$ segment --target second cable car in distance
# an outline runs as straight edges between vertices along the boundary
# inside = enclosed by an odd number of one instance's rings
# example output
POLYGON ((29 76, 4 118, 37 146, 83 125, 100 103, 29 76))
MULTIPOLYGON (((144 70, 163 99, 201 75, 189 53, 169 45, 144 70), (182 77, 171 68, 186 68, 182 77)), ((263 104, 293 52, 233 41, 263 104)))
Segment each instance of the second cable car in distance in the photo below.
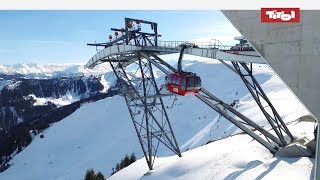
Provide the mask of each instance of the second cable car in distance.
MULTIPOLYGON (((190 46, 190 45, 183 44, 182 47, 179 58, 178 63, 178 72, 176 72, 169 75, 171 76, 166 77, 167 83, 167 90, 173 93, 175 93, 183 96, 188 95, 192 95, 197 94, 200 92, 201 86, 201 78, 194 73, 190 72, 186 72, 182 71, 182 67, 181 65, 184 49, 190 47, 190 46)), ((195 46, 191 46, 192 47, 194 47, 195 46)))

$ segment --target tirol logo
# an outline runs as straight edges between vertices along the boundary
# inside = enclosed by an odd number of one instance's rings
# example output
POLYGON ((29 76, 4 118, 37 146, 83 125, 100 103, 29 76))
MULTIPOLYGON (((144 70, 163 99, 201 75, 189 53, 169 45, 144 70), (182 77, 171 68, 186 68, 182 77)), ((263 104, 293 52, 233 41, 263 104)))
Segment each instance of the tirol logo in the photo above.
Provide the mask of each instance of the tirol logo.
POLYGON ((261 22, 273 23, 274 22, 290 23, 295 22, 295 23, 300 22, 300 8, 261 8, 261 22))

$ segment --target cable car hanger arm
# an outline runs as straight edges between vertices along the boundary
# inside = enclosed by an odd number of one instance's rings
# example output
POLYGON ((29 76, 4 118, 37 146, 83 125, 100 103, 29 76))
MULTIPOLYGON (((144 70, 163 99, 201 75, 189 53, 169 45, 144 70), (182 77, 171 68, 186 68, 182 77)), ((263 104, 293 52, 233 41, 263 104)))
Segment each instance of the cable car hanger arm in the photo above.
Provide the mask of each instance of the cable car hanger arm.
POLYGON ((178 65, 177 66, 178 72, 179 74, 183 73, 182 68, 182 64, 181 66, 182 62, 182 59, 184 54, 184 50, 187 48, 192 48, 196 46, 194 43, 187 43, 179 45, 180 47, 181 45, 181 49, 178 61, 178 65))
POLYGON ((178 61, 177 70, 178 68, 178 73, 181 74, 182 72, 182 64, 181 66, 183 55, 184 55, 184 51, 188 46, 184 44, 183 44, 181 49, 178 61))

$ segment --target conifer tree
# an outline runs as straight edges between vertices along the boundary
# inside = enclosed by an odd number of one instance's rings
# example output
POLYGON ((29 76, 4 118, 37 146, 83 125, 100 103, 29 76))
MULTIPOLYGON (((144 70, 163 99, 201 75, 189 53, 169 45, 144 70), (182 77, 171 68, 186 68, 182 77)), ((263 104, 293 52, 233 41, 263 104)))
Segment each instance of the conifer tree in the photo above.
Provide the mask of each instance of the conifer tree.
POLYGON ((123 161, 124 161, 124 168, 130 165, 130 159, 128 155, 125 155, 125 157, 123 161))
POLYGON ((113 168, 112 167, 112 171, 111 175, 113 175, 115 173, 115 169, 113 168))
POLYGON ((136 157, 134 153, 132 153, 130 157, 130 164, 136 161, 136 157))
POLYGON ((116 172, 120 170, 120 166, 119 163, 117 163, 116 168, 116 172))
POLYGON ((87 170, 85 178, 85 180, 96 180, 95 173, 93 169, 89 169, 91 170, 87 170))
POLYGON ((100 171, 96 174, 95 179, 96 180, 105 180, 104 176, 100 171))

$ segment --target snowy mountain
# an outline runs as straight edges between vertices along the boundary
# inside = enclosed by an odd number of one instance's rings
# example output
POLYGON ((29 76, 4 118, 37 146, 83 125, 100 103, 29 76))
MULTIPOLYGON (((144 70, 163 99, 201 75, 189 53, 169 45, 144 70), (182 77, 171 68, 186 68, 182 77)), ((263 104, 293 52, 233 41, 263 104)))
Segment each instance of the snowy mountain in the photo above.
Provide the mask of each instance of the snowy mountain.
POLYGON ((31 63, 29 64, 23 64, 5 65, 1 65, 0 63, 0 80, 3 79, 22 78, 22 77, 27 78, 38 78, 36 79, 43 78, 53 78, 65 76, 71 77, 70 76, 82 75, 86 76, 103 74, 103 73, 111 71, 111 68, 107 65, 103 64, 99 66, 93 70, 86 69, 83 64, 39 64, 31 63))
POLYGON ((16 64, 14 65, 0 65, 0 97, 1 103, 0 120, 0 130, 7 130, 11 127, 22 122, 26 119, 30 119, 31 113, 34 116, 45 111, 67 105, 88 97, 92 96, 98 93, 106 93, 110 87, 115 84, 115 77, 112 77, 109 66, 105 65, 101 65, 93 70, 85 69, 83 65, 71 64, 16 64), (105 81, 107 77, 109 82, 105 81), (46 106, 49 108, 44 108, 46 106))
POLYGON ((52 123, 59 121, 72 113, 83 104, 119 94, 116 83, 116 79, 106 66, 101 67, 91 71, 83 69, 83 66, 77 65, 39 65, 35 64, 27 65, 21 64, 19 65, 5 66, 1 65, 2 74, 0 74, 0 167, 0 172, 6 169, 9 165, 4 166, 12 154, 19 152, 27 146, 30 142, 29 131, 34 135, 45 129, 52 123))
MULTIPOLYGON (((220 117, 217 113, 193 96, 179 97, 172 96, 164 98, 168 114, 179 145, 183 152, 183 157, 179 158, 163 147, 159 148, 160 157, 156 158, 154 170, 148 173, 147 165, 143 157, 126 105, 122 96, 113 96, 91 103, 86 103, 69 116, 60 121, 53 124, 45 130, 43 139, 36 135, 30 145, 10 160, 11 167, 0 174, 0 179, 33 179, 83 179, 86 170, 92 168, 97 171, 101 171, 105 176, 109 176, 113 167, 127 154, 135 153, 139 160, 128 167, 116 173, 110 179, 233 179, 237 178, 244 179, 266 178, 273 179, 282 176, 286 179, 309 179, 311 175, 312 164, 315 159, 309 158, 284 158, 274 157, 262 146, 244 134, 239 134, 240 130, 228 121, 220 117)), ((248 116, 260 125, 264 125, 266 129, 270 128, 261 112, 250 95, 239 77, 221 63, 208 59, 199 59, 192 61, 185 61, 184 66, 185 70, 194 72, 201 76, 204 87, 221 99, 228 103, 239 100, 235 107, 242 113, 248 116)), ((256 77, 283 119, 289 126, 295 136, 307 136, 310 140, 312 136, 314 123, 296 121, 299 117, 309 114, 306 110, 267 65, 254 65, 254 70, 256 77)), ((164 75, 155 69, 159 84, 164 83, 164 75)), ((191 58, 186 55, 185 59, 191 58)))
MULTIPOLYGON (((62 77, 46 79, 30 79, 22 78, 7 80, 3 83, 3 87, 0 91, 1 108, 0 119, 0 127, 5 130, 9 129, 10 127, 32 118, 37 115, 49 109, 53 109, 61 107, 92 96, 101 93, 107 93, 108 89, 116 82, 114 81, 106 82, 104 74, 99 76, 80 76, 62 77)), ((110 72, 106 74, 110 74, 110 72)))

